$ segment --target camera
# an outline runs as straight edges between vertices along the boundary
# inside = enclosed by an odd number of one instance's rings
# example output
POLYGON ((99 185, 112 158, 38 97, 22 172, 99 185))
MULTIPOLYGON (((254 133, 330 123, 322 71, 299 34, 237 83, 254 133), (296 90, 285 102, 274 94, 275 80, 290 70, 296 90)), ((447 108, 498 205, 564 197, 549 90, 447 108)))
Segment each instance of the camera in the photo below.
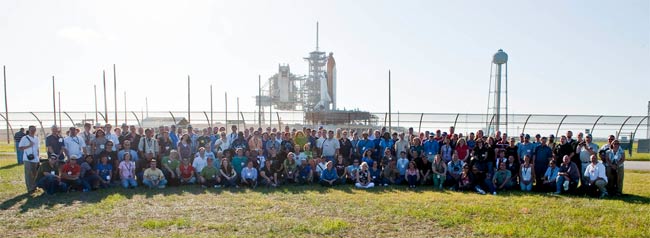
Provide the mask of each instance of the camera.
POLYGON ((27 159, 30 160, 32 160, 36 157, 32 154, 28 154, 30 155, 27 155, 27 159))

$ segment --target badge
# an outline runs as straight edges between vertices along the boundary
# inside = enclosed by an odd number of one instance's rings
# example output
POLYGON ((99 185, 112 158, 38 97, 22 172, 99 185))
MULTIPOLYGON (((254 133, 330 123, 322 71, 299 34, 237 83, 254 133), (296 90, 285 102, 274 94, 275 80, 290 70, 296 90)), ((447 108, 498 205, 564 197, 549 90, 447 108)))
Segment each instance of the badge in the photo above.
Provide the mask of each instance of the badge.
POLYGON ((63 138, 59 138, 58 140, 60 144, 61 143, 63 142, 63 138))
POLYGON ((103 149, 101 150, 105 149, 105 145, 100 145, 100 149, 103 149))
POLYGON ((56 175, 54 170, 50 172, 51 174, 52 175, 56 175))
POLYGON ((67 174, 70 175, 73 173, 70 171, 68 171, 67 174))

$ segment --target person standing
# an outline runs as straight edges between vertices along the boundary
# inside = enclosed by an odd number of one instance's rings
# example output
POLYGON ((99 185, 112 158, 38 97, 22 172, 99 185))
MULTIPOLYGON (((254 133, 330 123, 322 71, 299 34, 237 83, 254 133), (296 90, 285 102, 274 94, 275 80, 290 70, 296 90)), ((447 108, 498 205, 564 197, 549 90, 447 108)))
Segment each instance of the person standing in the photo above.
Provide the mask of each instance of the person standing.
POLYGON ((614 140, 611 145, 611 149, 607 151, 607 159, 609 163, 608 177, 610 190, 611 193, 618 196, 622 195, 624 176, 624 170, 625 154, 624 150, 620 148, 620 144, 619 140, 614 140))
POLYGON ((14 136, 15 147, 17 156, 17 163, 19 164, 23 164, 23 149, 22 151, 19 147, 20 140, 27 134, 25 134, 25 130, 24 128, 20 128, 20 129, 14 136))
POLYGON ((51 128, 51 134, 45 138, 45 141, 48 157, 52 155, 57 155, 60 161, 64 161, 63 149, 64 145, 63 141, 63 137, 61 137, 59 128, 55 125, 54 124, 51 128))
POLYGON ((21 138, 19 145, 19 149, 23 151, 24 173, 27 190, 28 193, 33 193, 36 188, 36 182, 35 180, 37 173, 39 162, 39 151, 40 143, 39 139, 36 135, 36 126, 29 126, 27 135, 21 138))

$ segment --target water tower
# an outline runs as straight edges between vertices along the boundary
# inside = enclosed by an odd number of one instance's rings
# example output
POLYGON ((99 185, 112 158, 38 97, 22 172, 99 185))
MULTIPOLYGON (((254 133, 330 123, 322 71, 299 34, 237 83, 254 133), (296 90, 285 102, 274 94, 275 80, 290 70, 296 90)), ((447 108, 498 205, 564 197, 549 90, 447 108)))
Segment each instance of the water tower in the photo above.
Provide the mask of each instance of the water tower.
POLYGON ((505 130, 501 132, 507 133, 508 127, 508 78, 507 67, 508 55, 500 48, 493 56, 492 61, 490 77, 488 104, 488 111, 486 119, 488 133, 493 135, 496 131, 505 130), (502 105, 502 98, 506 102, 502 105), (492 71, 496 69, 496 72, 492 71))

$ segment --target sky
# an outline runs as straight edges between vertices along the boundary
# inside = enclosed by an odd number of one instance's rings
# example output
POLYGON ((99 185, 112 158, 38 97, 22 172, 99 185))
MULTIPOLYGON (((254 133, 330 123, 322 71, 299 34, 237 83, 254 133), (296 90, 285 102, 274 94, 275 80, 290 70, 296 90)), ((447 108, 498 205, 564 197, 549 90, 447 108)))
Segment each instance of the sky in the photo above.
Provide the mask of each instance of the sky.
POLYGON ((123 110, 123 96, 126 91, 128 110, 143 110, 147 96, 150 111, 187 110, 187 75, 191 76, 192 110, 210 110, 209 86, 213 85, 215 111, 224 111, 224 92, 228 93, 230 110, 235 107, 235 98, 239 96, 241 110, 254 111, 258 74, 264 81, 277 72, 278 64, 289 64, 293 74, 306 75, 308 65, 302 58, 315 49, 315 24, 320 23, 320 50, 333 53, 337 63, 338 108, 356 108, 373 112, 388 112, 388 70, 392 75, 392 110, 401 112, 486 113, 491 57, 499 48, 508 53, 509 103, 510 113, 646 115, 650 98, 650 5, 648 0, 609 1, 296 1, 52 1, 0 0, 0 65, 6 66, 9 111, 52 111, 52 75, 56 81, 56 90, 60 91, 63 111, 94 111, 93 84, 98 86, 99 105, 103 105, 102 70, 106 70, 110 111, 113 104, 112 64, 116 65, 118 110, 123 110))

